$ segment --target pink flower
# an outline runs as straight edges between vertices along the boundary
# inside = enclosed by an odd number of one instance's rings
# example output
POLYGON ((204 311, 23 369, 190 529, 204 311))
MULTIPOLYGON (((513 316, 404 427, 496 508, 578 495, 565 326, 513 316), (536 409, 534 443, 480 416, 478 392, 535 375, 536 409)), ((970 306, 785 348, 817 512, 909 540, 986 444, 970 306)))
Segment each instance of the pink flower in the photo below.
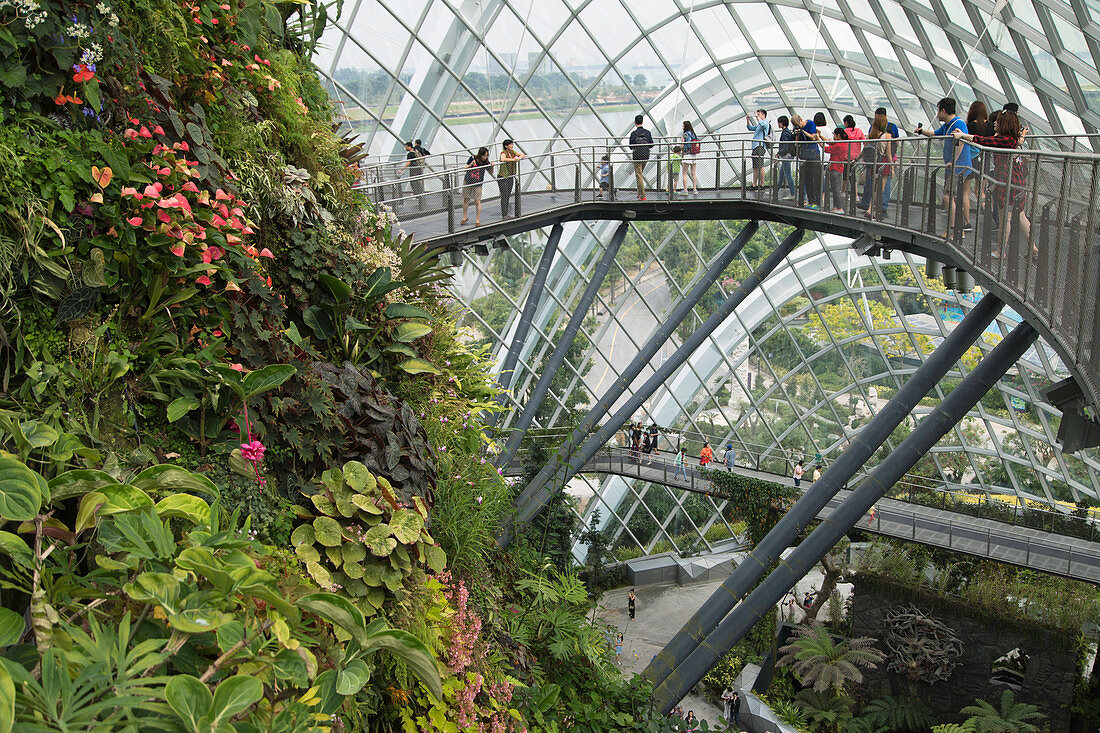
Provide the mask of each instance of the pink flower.
POLYGON ((160 135, 164 135, 165 134, 164 130, 161 125, 156 125, 153 129, 153 133, 160 135))
POLYGON ((209 277, 205 275, 196 278, 196 283, 204 285, 211 285, 211 281, 209 277))
POLYGON ((202 261, 207 264, 217 260, 224 256, 225 252, 223 248, 216 246, 209 246, 202 254, 202 261))
POLYGON ((482 496, 477 496, 476 499, 477 504, 480 505, 482 504, 483 498, 482 496))
POLYGON ((136 188, 132 187, 123 187, 121 191, 121 196, 126 197, 133 197, 139 200, 143 198, 142 194, 137 192, 136 188))
POLYGON ((232 363, 234 364, 230 364, 230 368, 239 372, 243 372, 244 371, 243 366, 239 363, 232 363))
POLYGON ((143 217, 139 216, 134 216, 127 219, 128 223, 135 227, 143 225, 143 217))
POLYGON ((259 256, 264 257, 270 258, 274 258, 273 254, 268 248, 264 248, 259 252, 259 256))
POLYGON ((178 243, 169 249, 175 256, 183 257, 185 250, 185 245, 182 243, 178 243))
POLYGON ((246 459, 255 462, 262 461, 264 453, 266 449, 264 445, 258 440, 253 439, 250 443, 242 443, 240 447, 242 456, 246 459))
POLYGON ((181 188, 183 191, 194 192, 198 192, 199 190, 195 183, 191 181, 187 181, 181 188))
POLYGON ((146 126, 142 126, 138 132, 138 136, 145 138, 151 138, 152 134, 146 126))

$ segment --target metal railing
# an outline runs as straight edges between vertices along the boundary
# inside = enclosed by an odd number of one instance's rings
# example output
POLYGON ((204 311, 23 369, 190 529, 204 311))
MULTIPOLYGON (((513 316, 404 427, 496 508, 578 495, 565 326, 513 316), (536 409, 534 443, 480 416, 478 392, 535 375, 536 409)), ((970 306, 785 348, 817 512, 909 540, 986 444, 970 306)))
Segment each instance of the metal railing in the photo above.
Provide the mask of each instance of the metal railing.
MULTIPOLYGON (((887 498, 907 503, 1100 543, 1100 523, 1089 509, 1084 514, 1032 507, 1023 496, 1012 502, 989 498, 986 489, 960 490, 958 485, 909 473, 886 494, 887 498)), ((675 459, 663 457, 661 448, 650 454, 635 451, 626 444, 605 446, 583 470, 605 470, 623 476, 668 483, 670 478, 679 481, 675 459)), ((755 446, 741 442, 735 445, 735 467, 757 471, 785 482, 791 480, 794 465, 802 456, 807 458, 804 484, 812 484, 812 468, 818 462, 824 470, 830 462, 828 456, 814 462, 802 453, 769 446, 755 446)), ((714 447, 715 458, 709 468, 720 470, 725 467, 720 459, 728 441, 691 431, 661 432, 661 437, 673 453, 682 445, 688 449, 682 488, 699 493, 721 497, 720 493, 714 492, 709 479, 700 470, 697 446, 707 441, 714 447)), ((844 488, 856 484, 872 472, 875 466, 869 466, 857 472, 844 488)), ((513 472, 522 466, 525 450, 521 450, 510 465, 513 472)), ((568 432, 554 433, 540 431, 537 438, 551 440, 558 434, 564 440, 568 432)), ((988 492, 1012 494, 1014 489, 993 486, 988 492)))

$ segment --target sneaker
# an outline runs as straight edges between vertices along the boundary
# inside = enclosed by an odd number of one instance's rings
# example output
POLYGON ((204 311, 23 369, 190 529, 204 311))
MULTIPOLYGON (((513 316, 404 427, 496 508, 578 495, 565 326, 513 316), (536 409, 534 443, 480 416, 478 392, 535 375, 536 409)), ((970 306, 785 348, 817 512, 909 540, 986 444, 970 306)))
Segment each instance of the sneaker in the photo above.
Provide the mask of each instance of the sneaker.
POLYGON ((647 198, 643 195, 638 197, 638 201, 645 201, 646 199, 647 198))
POLYGON ((597 194, 595 198, 598 199, 602 199, 604 198, 602 194, 597 194))
POLYGON ((789 194, 784 194, 779 198, 782 200, 792 200, 796 197, 792 194, 787 193, 789 194))
POLYGON ((973 226, 971 223, 967 223, 962 226, 962 231, 966 232, 973 231, 973 226))
POLYGON ((806 208, 814 210, 819 210, 820 208, 818 205, 814 204, 807 204, 806 208))

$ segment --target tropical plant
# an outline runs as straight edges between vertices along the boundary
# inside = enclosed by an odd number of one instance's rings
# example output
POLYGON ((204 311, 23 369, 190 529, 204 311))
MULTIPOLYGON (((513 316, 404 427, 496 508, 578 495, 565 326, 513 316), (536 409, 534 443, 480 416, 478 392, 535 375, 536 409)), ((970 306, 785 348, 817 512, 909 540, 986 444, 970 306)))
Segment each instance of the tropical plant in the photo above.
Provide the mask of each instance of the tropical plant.
POLYGON ((842 694, 850 685, 862 682, 863 677, 860 667, 875 668, 885 657, 884 653, 873 647, 875 640, 867 637, 854 639, 835 639, 825 626, 815 623, 809 626, 803 625, 796 628, 793 640, 779 650, 784 655, 780 660, 781 665, 790 665, 803 684, 812 686, 814 691, 820 693, 830 689, 842 694))
POLYGON ((799 731, 805 730, 808 725, 808 717, 802 708, 792 700, 779 698, 768 700, 768 704, 772 710, 781 721, 799 731))
POLYGON ((785 514, 794 503, 799 495, 798 490, 778 483, 747 478, 737 473, 715 470, 707 470, 706 475, 713 483, 714 491, 728 499, 729 514, 728 521, 742 520, 745 524, 749 542, 756 545, 785 514))
POLYGON ((813 730, 825 733, 839 733, 852 717, 852 709, 854 702, 850 697, 831 691, 820 692, 812 689, 807 689, 799 692, 796 696, 796 702, 806 714, 813 730))
POLYGON ((931 727, 932 733, 973 733, 973 729, 964 724, 950 723, 936 725, 931 727))
POLYGON ((411 505, 403 504, 386 479, 372 475, 361 462, 350 461, 340 469, 328 469, 314 485, 317 491, 310 498, 318 513, 310 522, 299 525, 291 534, 291 543, 313 579, 324 589, 341 589, 355 600, 361 612, 368 616, 376 614, 388 597, 400 599, 404 593, 404 584, 412 578, 422 577, 425 566, 438 573, 444 571, 446 556, 424 528, 429 509, 420 497, 413 497, 411 505))
POLYGON ((926 731, 936 720, 930 708, 918 698, 910 696, 899 696, 887 695, 870 701, 862 708, 858 719, 868 723, 871 733, 911 732, 926 731))
POLYGON ((976 699, 975 704, 964 707, 960 712, 968 717, 964 725, 977 733, 1036 733, 1041 729, 1034 721, 1042 720, 1044 716, 1035 705, 1015 701, 1012 690, 1006 689, 1002 692, 999 709, 983 699, 976 699))

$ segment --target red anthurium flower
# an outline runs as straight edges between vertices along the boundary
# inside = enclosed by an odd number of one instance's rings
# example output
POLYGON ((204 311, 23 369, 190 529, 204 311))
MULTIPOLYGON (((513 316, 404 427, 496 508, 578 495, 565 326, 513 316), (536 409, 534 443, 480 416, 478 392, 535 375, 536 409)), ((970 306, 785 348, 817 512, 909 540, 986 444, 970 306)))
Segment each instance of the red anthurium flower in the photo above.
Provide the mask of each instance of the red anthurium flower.
POLYGON ((215 199, 220 201, 225 200, 232 200, 232 197, 227 194, 220 188, 215 191, 215 199))
POLYGON ((239 372, 243 372, 244 370, 242 364, 238 363, 232 363, 234 364, 230 364, 230 368, 239 372))
POLYGON ((138 138, 138 134, 137 131, 131 128, 127 128, 124 132, 124 137, 129 140, 133 140, 138 138))
POLYGON ((158 211, 157 216, 158 220, 166 224, 171 222, 171 216, 168 212, 161 210, 163 211, 158 211))
POLYGON ((161 125, 156 125, 153 129, 153 133, 160 135, 164 135, 165 134, 164 130, 161 125))
POLYGON ((139 216, 134 216, 127 219, 127 222, 133 226, 137 227, 142 225, 143 221, 143 217, 139 216))
POLYGON ((146 126, 142 126, 138 132, 139 136, 147 139, 152 137, 152 134, 146 126))
MULTIPOLYGON (((213 283, 207 275, 203 275, 197 278, 196 279, 196 283, 204 285, 210 285, 213 283)), ((215 333, 215 336, 220 336, 220 333, 215 333)))
POLYGON ((185 248, 185 244, 181 242, 173 246, 170 251, 175 255, 180 257, 184 257, 185 248))
POLYGON ((270 258, 274 258, 273 254, 268 248, 264 248, 259 252, 259 256, 264 257, 270 258))
POLYGON ((184 191, 199 193, 199 190, 195 183, 189 181, 180 188, 184 191))
POLYGON ((143 196, 150 198, 159 198, 161 189, 159 183, 151 184, 145 187, 143 191, 143 196))
POLYGON ((130 196, 139 200, 143 198, 142 194, 141 194, 133 187, 123 187, 121 190, 121 196, 129 198, 130 196))
POLYGON ((73 82, 82 83, 91 80, 94 76, 95 71, 84 64, 78 64, 74 66, 73 82))

